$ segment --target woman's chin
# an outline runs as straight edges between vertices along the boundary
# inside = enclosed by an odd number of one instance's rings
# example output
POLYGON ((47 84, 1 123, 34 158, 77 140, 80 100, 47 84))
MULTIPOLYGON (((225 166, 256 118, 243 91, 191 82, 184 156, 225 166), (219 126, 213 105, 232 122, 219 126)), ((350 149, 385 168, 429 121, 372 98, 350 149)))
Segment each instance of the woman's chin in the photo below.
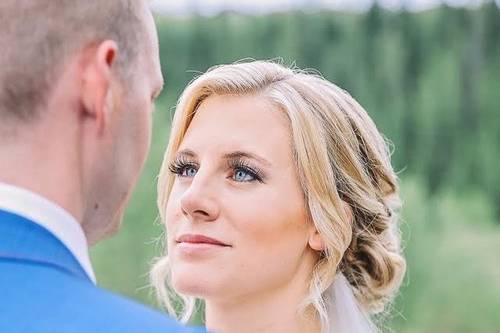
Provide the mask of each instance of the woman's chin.
POLYGON ((207 274, 202 274, 198 272, 190 271, 192 272, 177 272, 179 273, 172 272, 172 285, 175 291, 180 294, 193 297, 205 299, 213 296, 217 297, 218 293, 222 293, 223 288, 218 288, 219 283, 215 279, 211 279, 207 274))

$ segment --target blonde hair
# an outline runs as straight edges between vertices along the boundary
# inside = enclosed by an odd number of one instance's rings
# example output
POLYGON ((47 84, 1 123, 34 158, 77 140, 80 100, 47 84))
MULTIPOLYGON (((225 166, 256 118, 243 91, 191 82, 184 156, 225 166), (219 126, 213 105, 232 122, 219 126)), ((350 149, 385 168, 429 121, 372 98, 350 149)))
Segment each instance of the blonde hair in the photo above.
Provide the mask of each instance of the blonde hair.
MULTIPOLYGON (((326 247, 312 273, 308 296, 304 301, 304 309, 314 307, 325 333, 328 326, 328 300, 325 293, 332 283, 337 272, 343 273, 352 288, 360 307, 370 314, 382 313, 397 291, 405 272, 405 261, 401 253, 397 213, 400 203, 398 192, 397 178, 391 166, 388 145, 364 109, 345 91, 318 75, 286 67, 277 63, 264 61, 255 61, 214 67, 196 79, 185 89, 178 103, 172 125, 169 143, 159 176, 158 189, 158 206, 163 222, 165 209, 175 177, 169 172, 168 167, 179 147, 199 105, 211 95, 257 95, 268 100, 287 115, 290 125, 293 155, 311 219, 322 236, 326 247)), ((172 314, 176 314, 170 297, 173 290, 167 286, 169 277, 168 255, 156 262, 152 272, 152 281, 161 300, 172 314)), ((182 320, 188 320, 194 309, 194 300, 182 296, 185 305, 182 320)))

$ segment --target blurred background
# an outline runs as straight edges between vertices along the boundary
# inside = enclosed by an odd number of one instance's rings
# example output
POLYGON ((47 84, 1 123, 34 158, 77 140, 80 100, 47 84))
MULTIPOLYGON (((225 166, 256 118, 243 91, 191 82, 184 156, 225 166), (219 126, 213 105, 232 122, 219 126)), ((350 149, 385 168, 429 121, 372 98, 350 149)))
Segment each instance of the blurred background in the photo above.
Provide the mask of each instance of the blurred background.
POLYGON ((400 332, 500 332, 500 2, 486 1, 389 0, 376 2, 367 0, 226 1, 208 0, 203 1, 157 0, 152 3, 159 30, 161 57, 166 88, 157 105, 151 154, 127 212, 122 232, 92 249, 92 255, 99 285, 155 306, 156 302, 148 281, 148 271, 152 259, 162 252, 162 232, 156 208, 156 178, 168 137, 171 117, 176 100, 184 87, 194 76, 217 64, 233 62, 245 58, 266 59, 281 58, 284 63, 318 70, 327 78, 350 92, 366 109, 381 130, 394 144, 393 164, 400 177, 404 204, 401 225, 409 270, 386 330, 400 332))

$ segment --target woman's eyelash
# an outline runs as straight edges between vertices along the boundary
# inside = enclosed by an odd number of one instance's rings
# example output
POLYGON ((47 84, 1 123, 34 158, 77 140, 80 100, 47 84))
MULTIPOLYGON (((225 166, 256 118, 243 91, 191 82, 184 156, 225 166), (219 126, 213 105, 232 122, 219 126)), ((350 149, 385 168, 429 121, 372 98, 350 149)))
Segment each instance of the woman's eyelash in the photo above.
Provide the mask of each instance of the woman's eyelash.
POLYGON ((233 169, 234 171, 241 170, 249 174, 253 177, 259 182, 263 182, 264 178, 264 173, 257 167, 251 165, 247 162, 242 159, 238 158, 234 158, 236 159, 230 159, 228 162, 229 168, 233 169))
MULTIPOLYGON (((247 182, 256 180, 262 183, 264 182, 264 174, 258 167, 250 165, 248 162, 240 158, 236 158, 228 160, 228 168, 230 169, 235 173, 238 171, 242 171, 250 176, 255 179, 244 181, 247 182)), ((170 172, 179 176, 187 176, 184 174, 187 168, 192 168, 198 170, 199 166, 197 163, 183 156, 175 157, 175 160, 170 163, 169 168, 170 172)))
POLYGON ((174 161, 170 163, 169 168, 170 171, 174 174, 178 175, 182 175, 185 170, 187 167, 191 167, 197 169, 198 165, 192 161, 191 161, 184 157, 177 157, 174 161))

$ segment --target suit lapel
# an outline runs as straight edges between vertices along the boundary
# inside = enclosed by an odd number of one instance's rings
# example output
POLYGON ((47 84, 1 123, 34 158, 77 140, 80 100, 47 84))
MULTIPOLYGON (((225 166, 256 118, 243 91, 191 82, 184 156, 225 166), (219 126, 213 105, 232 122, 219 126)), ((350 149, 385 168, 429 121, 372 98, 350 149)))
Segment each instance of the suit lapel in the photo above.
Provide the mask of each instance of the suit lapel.
POLYGON ((75 257, 63 243, 47 230, 36 223, 18 215, 0 210, 0 260, 8 260, 41 265, 54 268, 65 272, 74 276, 91 282, 91 281, 75 257))

